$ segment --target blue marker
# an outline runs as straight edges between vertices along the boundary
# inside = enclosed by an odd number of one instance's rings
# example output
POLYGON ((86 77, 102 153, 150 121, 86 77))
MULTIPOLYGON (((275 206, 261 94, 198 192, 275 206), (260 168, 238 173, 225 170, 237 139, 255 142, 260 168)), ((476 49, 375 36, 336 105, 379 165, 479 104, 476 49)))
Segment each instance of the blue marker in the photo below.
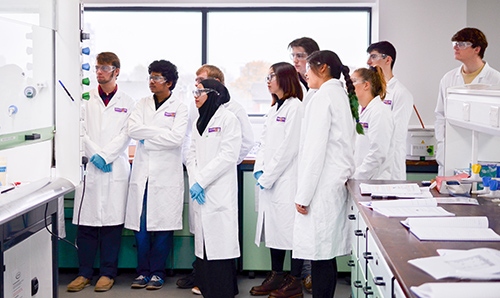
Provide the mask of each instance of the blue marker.
POLYGON ((74 100, 70 93, 69 92, 60 80, 59 81, 60 84, 67 94, 71 99, 73 102, 74 100))

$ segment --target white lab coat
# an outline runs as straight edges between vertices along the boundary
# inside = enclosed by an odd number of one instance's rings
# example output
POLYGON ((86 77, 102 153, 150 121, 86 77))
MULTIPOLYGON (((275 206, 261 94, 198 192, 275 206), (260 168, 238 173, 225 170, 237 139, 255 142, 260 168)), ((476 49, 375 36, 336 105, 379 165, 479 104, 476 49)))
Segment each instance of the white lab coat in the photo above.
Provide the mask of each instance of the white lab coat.
POLYGON ((393 140, 394 130, 394 124, 392 114, 389 106, 383 103, 378 95, 364 109, 360 106, 359 112, 360 118, 360 122, 364 129, 364 135, 356 135, 355 158, 356 170, 354 176, 355 179, 367 180, 374 179, 390 180, 394 157, 394 144, 393 140))
POLYGON ((300 129, 303 116, 303 107, 301 101, 297 98, 291 98, 284 101, 283 105, 277 111, 277 104, 271 107, 264 125, 261 140, 254 167, 254 172, 264 171, 259 180, 260 185, 265 189, 260 189, 258 197, 259 203, 255 242, 258 247, 261 241, 265 241, 266 247, 284 250, 292 250, 293 224, 296 210, 294 202, 294 197, 296 193, 297 179, 297 157, 300 140, 300 129))
POLYGON ((298 179, 298 187, 294 202, 300 205, 308 206, 308 215, 303 215, 296 212, 294 225, 293 240, 293 258, 316 260, 326 260, 349 253, 351 235, 347 221, 347 205, 348 195, 345 183, 354 173, 355 122, 352 117, 348 98, 340 80, 332 79, 323 84, 311 99, 306 108, 302 126, 301 143, 299 152, 298 179))
MULTIPOLYGON (((85 154, 89 159, 86 179, 85 194, 81 211, 79 224, 96 227, 120 225, 124 223, 127 194, 130 170, 130 166, 127 147, 130 141, 128 134, 128 119, 134 107, 136 101, 118 89, 106 108, 97 90, 90 90, 90 99, 83 104, 84 125, 84 135, 83 139, 85 154), (112 162, 112 172, 106 173, 94 166, 90 159, 95 154, 99 154, 108 164, 112 162)), ((73 224, 77 224, 82 195, 82 187, 78 187, 75 193, 75 197, 73 217, 73 224)))
MULTIPOLYGON (((461 73, 463 65, 450 71, 444 75, 440 82, 437 104, 435 110, 436 121, 435 124, 435 137, 437 141, 436 159, 439 165, 439 170, 438 175, 441 176, 445 175, 444 170, 444 160, 445 150, 444 146, 446 118, 445 110, 447 94, 446 93, 448 88, 456 86, 465 85, 465 82, 461 73)), ((499 72, 491 67, 485 61, 485 66, 472 82, 472 84, 488 84, 495 85, 500 84, 500 72, 499 72)))
POLYGON ((387 84, 387 93, 384 102, 391 107, 393 120, 394 120, 394 135, 393 139, 394 147, 394 154, 392 168, 392 176, 388 178, 395 180, 406 180, 406 145, 408 128, 410 119, 413 109, 414 100, 412 95, 405 86, 394 77, 392 77, 387 84))
POLYGON ((205 247, 207 260, 215 260, 236 258, 240 256, 238 234, 238 212, 237 161, 241 146, 241 130, 239 121, 234 114, 228 111, 224 106, 220 106, 209 122, 201 137, 198 132, 195 120, 192 129, 192 138, 190 151, 187 157, 187 166, 191 188, 197 182, 205 191, 205 202, 202 206, 193 201, 195 245, 195 255, 203 260, 205 247))
MULTIPOLYGON (((247 113, 243 106, 233 99, 223 105, 226 109, 234 114, 240 122, 241 129, 242 141, 237 164, 240 164, 248 154, 255 144, 253 130, 247 113)), ((196 123, 198 115, 198 110, 193 104, 189 113, 189 122, 185 140, 183 145, 183 149, 186 153, 184 154, 186 157, 189 151, 192 133, 193 122, 196 123)), ((193 201, 189 200, 189 227, 190 233, 194 234, 194 216, 192 216, 193 212, 193 201)))
POLYGON ((156 110, 155 101, 152 95, 140 100, 137 105, 129 120, 129 135, 135 140, 144 140, 144 144, 138 141, 131 175, 127 205, 125 228, 140 231, 140 220, 143 204, 143 199, 146 182, 148 180, 146 226, 148 231, 165 231, 182 229, 182 214, 184 199, 184 177, 181 150, 187 127, 188 117, 187 107, 174 92, 171 97, 156 110))

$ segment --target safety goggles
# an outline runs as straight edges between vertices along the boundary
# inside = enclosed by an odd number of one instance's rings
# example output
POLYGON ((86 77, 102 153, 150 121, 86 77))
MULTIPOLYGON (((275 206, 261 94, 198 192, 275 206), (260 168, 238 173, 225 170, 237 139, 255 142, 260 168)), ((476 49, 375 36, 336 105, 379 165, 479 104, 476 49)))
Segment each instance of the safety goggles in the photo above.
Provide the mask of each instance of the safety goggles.
POLYGON ((388 55, 379 53, 373 53, 368 55, 368 60, 376 61, 377 60, 384 59, 388 57, 388 55))
POLYGON ((195 80, 196 83, 198 84, 202 82, 203 80, 208 79, 216 79, 213 77, 196 77, 195 80))
POLYGON ((276 74, 274 73, 270 73, 265 79, 266 83, 270 83, 271 82, 276 78, 276 74))
POLYGON ((193 94, 195 98, 197 98, 201 96, 203 94, 207 94, 211 92, 213 92, 219 95, 219 91, 218 93, 216 90, 208 88, 204 88, 200 89, 196 89, 192 91, 193 94))
POLYGON ((97 65, 95 66, 95 70, 97 73, 100 69, 103 72, 109 73, 115 70, 116 68, 115 66, 109 65, 97 65))
POLYGON ((452 41, 452 46, 453 48, 457 48, 461 50, 463 50, 467 48, 472 46, 473 45, 472 42, 466 41, 452 41))
POLYGON ((291 60, 295 60, 293 59, 297 58, 297 60, 305 60, 307 58, 308 54, 305 52, 295 53, 291 52, 293 53, 290 53, 290 56, 291 60))
POLYGON ((156 83, 158 83, 166 81, 166 80, 163 76, 157 75, 152 75, 148 76, 148 81, 152 81, 156 83))
POLYGON ((365 82, 365 80, 359 78, 353 77, 351 77, 351 82, 352 80, 353 85, 357 85, 365 82))

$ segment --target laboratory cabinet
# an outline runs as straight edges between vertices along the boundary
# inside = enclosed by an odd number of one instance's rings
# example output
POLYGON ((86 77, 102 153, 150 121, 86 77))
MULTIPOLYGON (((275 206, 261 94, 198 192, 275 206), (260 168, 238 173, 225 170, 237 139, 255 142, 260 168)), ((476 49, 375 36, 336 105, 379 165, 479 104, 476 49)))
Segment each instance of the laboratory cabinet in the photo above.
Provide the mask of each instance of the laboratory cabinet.
MULTIPOLYGON (((410 291, 410 287, 432 282, 456 282, 460 280, 450 279, 443 281, 437 281, 428 274, 408 263, 409 260, 425 257, 437 256, 437 249, 460 249, 465 250, 482 247, 500 249, 500 242, 444 241, 420 241, 399 222, 405 218, 392 218, 386 217, 360 205, 359 202, 372 200, 370 196, 364 196, 360 194, 359 183, 381 184, 386 183, 408 183, 404 181, 365 181, 349 180, 347 184, 351 199, 347 216, 352 225, 354 236, 352 243, 352 281, 351 288, 353 297, 376 297, 383 298, 417 297, 410 291)), ((479 205, 440 205, 446 210, 460 216, 487 216, 489 221, 489 227, 500 234, 500 206, 490 199, 478 198, 479 205)), ((433 196, 441 196, 437 192, 433 191, 433 196)))

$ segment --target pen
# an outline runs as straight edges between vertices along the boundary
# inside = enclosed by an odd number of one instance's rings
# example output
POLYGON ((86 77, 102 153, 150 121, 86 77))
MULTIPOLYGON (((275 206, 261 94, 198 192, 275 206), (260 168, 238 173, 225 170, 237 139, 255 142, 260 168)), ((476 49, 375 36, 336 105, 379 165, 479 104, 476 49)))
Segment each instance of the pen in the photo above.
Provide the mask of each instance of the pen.
POLYGON ((60 79, 59 82, 62 87, 65 91, 72 101, 74 101, 74 100, 70 93, 66 88, 61 81, 60 79))
POLYGON ((375 195, 370 196, 373 198, 371 199, 396 199, 399 197, 395 196, 387 196, 375 195))

